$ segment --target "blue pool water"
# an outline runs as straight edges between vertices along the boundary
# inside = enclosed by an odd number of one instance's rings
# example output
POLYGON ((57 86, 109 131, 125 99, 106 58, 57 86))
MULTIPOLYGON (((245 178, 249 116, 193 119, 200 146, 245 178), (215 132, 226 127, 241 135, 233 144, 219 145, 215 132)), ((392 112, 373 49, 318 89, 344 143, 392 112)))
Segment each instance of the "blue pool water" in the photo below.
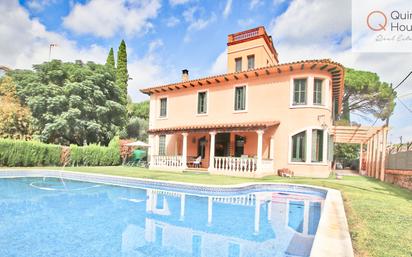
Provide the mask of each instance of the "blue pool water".
POLYGON ((9 178, 0 180, 0 256, 14 257, 45 256, 95 257, 170 256, 234 257, 241 256, 309 256, 319 221, 323 204, 324 196, 315 192, 261 191, 257 189, 235 193, 225 193, 205 194, 179 190, 151 188, 132 188, 52 178, 9 178))

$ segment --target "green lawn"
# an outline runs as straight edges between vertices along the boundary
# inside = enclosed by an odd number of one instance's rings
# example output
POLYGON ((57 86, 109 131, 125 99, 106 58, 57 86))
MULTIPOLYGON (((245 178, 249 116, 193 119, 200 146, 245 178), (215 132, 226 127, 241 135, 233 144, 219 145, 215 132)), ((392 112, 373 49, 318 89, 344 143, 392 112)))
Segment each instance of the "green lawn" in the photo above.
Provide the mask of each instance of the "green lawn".
POLYGON ((221 176, 216 176, 205 174, 163 172, 131 167, 67 167, 66 170, 143 178, 172 181, 176 181, 207 184, 218 184, 223 185, 257 181, 262 182, 282 182, 314 185, 337 189, 341 191, 343 196, 353 244, 356 256, 397 257, 403 256, 408 257, 412 257, 412 192, 370 178, 362 177, 346 177, 342 180, 337 180, 333 178, 323 179, 297 178, 290 179, 274 176, 270 176, 260 179, 252 179, 221 176))

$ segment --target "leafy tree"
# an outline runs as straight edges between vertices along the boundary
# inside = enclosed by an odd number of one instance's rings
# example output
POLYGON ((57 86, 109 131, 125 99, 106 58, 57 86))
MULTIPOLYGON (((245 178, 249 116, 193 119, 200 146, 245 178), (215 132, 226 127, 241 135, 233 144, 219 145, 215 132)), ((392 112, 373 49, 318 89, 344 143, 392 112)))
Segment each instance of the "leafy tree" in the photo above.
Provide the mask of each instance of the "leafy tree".
POLYGON ((0 112, 0 137, 6 137, 21 138, 27 136, 31 134, 31 129, 30 125, 31 115, 29 108, 26 106, 22 106, 16 94, 16 87, 11 77, 5 76, 0 79, 0 101, 1 105, 0 112))
POLYGON ((150 119, 149 118, 149 100, 145 100, 147 101, 137 102, 139 103, 133 103, 129 101, 127 108, 128 110, 129 117, 137 117, 146 120, 150 119))
POLYGON ((115 61, 113 48, 110 48, 110 50, 108 56, 106 60, 106 65, 110 67, 114 70, 115 68, 115 61))
POLYGON ((147 120, 142 119, 138 117, 131 117, 128 121, 128 122, 126 126, 126 134, 128 138, 134 138, 142 140, 145 140, 147 137, 146 131, 148 126, 147 127, 148 123, 147 120))
POLYGON ((359 147, 361 147, 357 144, 337 143, 334 146, 334 158, 335 160, 345 164, 350 162, 355 159, 359 158, 359 147))
POLYGON ((126 126, 124 130, 120 133, 121 138, 133 138, 141 140, 146 141, 148 136, 147 134, 149 114, 149 101, 144 101, 137 103, 133 103, 129 97, 127 107, 128 117, 128 121, 126 126))
POLYGON ((21 100, 27 103, 32 113, 33 119, 33 126, 42 141, 52 143, 84 145, 86 143, 98 143, 107 144, 126 123, 126 109, 122 103, 123 99, 122 92, 114 85, 115 77, 114 71, 108 67, 90 62, 85 64, 80 61, 73 63, 64 63, 58 60, 53 61, 34 66, 34 71, 12 71, 12 76, 17 85, 17 92, 21 100))
POLYGON ((375 117, 384 120, 388 119, 393 112, 395 105, 396 92, 391 87, 388 83, 381 82, 379 76, 375 73, 346 68, 345 81, 345 92, 343 98, 343 112, 341 118, 350 121, 350 114, 355 111, 364 118, 371 114, 375 117))
POLYGON ((125 40, 122 40, 119 46, 118 50, 117 59, 116 80, 116 85, 120 88, 124 95, 124 99, 126 102, 127 93, 127 89, 129 77, 128 73, 127 64, 127 56, 126 45, 124 41, 125 40))

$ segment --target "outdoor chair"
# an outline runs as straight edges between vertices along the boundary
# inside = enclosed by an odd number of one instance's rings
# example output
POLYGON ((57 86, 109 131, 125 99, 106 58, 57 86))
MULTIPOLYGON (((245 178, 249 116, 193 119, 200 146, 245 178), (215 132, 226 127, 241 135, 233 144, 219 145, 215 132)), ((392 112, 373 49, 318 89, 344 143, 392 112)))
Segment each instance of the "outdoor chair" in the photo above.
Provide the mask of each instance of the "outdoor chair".
POLYGON ((201 162, 202 157, 200 156, 198 156, 193 162, 193 166, 196 168, 200 168, 201 162))

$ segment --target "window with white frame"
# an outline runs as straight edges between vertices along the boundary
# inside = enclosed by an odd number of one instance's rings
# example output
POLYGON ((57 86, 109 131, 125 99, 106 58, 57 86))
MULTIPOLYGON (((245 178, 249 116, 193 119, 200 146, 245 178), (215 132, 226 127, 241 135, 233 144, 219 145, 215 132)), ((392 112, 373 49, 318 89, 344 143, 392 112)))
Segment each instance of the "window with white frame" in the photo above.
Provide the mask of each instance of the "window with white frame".
POLYGON ((291 158, 293 162, 305 162, 306 160, 306 131, 302 131, 302 132, 292 136, 292 151, 291 158))
POLYGON ((201 91, 203 92, 198 92, 198 98, 197 113, 200 114, 206 114, 207 112, 207 91, 201 91))
POLYGON ((313 104, 317 105, 321 105, 322 103, 322 90, 323 80, 321 79, 314 79, 313 99, 313 104))
POLYGON ((166 154, 166 135, 160 135, 159 138, 159 153, 157 153, 161 156, 167 155, 166 154))
POLYGON ((242 70, 242 59, 240 56, 239 58, 235 58, 235 71, 237 72, 241 72, 242 70))
POLYGON ((307 82, 307 79, 305 78, 303 79, 294 79, 293 101, 293 105, 305 105, 306 103, 307 82))
POLYGON ((319 129, 313 129, 312 132, 312 160, 310 161, 315 162, 323 162, 323 147, 324 139, 323 137, 324 131, 319 129))
POLYGON ((246 109, 246 86, 239 86, 235 88, 235 103, 234 107, 235 111, 241 111, 246 109))
POLYGON ((161 98, 160 101, 160 112, 159 117, 166 117, 167 115, 167 98, 161 98))
POLYGON ((253 55, 249 55, 248 57, 247 55, 248 65, 248 70, 254 69, 255 67, 255 56, 253 55))

